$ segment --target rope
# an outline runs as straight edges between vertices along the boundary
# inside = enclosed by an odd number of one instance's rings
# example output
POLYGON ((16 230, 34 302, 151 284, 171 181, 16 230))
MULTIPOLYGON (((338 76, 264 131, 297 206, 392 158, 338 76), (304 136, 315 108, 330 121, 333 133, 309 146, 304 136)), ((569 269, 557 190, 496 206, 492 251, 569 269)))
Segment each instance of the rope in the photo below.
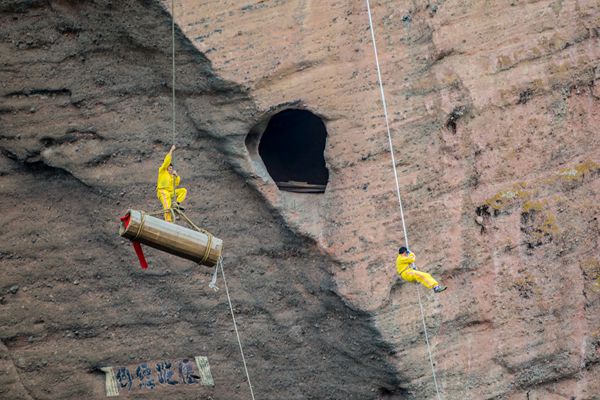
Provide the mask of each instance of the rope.
POLYGON ((152 212, 147 213, 147 215, 154 216, 161 215, 165 213, 166 211, 170 211, 172 209, 163 209, 163 210, 152 212))
POLYGON ((208 238, 206 247, 205 252, 201 261, 201 264, 204 264, 207 260, 210 254, 212 245, 213 235, 211 234, 207 236, 209 237, 208 238))
MULTIPOLYGON (((409 248, 407 231, 401 197, 400 188, 394 153, 392 138, 389 123, 386 100, 384 92, 378 55, 370 5, 369 0, 366 1, 370 28, 373 46, 378 79, 383 107, 390 151, 393 171, 394 175, 399 206, 406 247, 409 248)), ((435 369, 426 326, 424 312, 422 304, 419 284, 416 287, 425 337, 433 379, 438 400, 441 399, 436 376, 435 369)))
MULTIPOLYGON (((251 395, 252 400, 255 399, 247 366, 237 326, 226 280, 222 263, 222 257, 220 257, 217 264, 210 286, 214 290, 219 290, 216 286, 216 277, 217 269, 220 267, 225 287, 230 310, 243 363, 251 395)), ((176 130, 176 109, 175 80, 176 76, 175 67, 175 19, 174 0, 172 0, 171 3, 172 27, 172 142, 175 146, 176 130)), ((206 231, 199 228, 189 220, 185 214, 179 210, 177 210, 179 214, 183 216, 186 221, 199 231, 208 234, 209 240, 207 247, 207 250, 203 258, 203 262, 207 259, 210 252, 210 244, 212 240, 212 235, 206 231)), ((175 179, 173 179, 173 203, 175 200, 175 179)), ((172 164, 175 164, 173 157, 172 159, 172 164)))
POLYGON ((141 212, 141 220, 134 238, 133 237, 133 241, 136 241, 141 233, 143 226, 144 226, 146 214, 142 211, 141 212))
POLYGON ((217 262, 210 282, 208 286, 216 292, 217 291, 219 290, 218 286, 216 284, 217 279, 218 275, 218 271, 219 263, 217 262))
MULTIPOLYGON (((176 133, 176 101, 175 80, 176 76, 175 63, 175 15, 174 0, 171 1, 172 39, 172 142, 173 146, 175 145, 176 133)), ((173 194, 171 199, 172 203, 176 202, 176 182, 175 184, 176 178, 172 176, 173 186, 173 194)), ((175 167, 175 162, 172 154, 171 163, 173 166, 173 170, 175 167)), ((172 213, 172 218, 175 219, 175 215, 176 214, 172 213)))
POLYGON ((169 210, 174 214, 176 214, 184 218, 185 221, 197 231, 206 235, 207 237, 207 244, 202 258, 199 264, 204 264, 210 255, 213 236, 211 233, 201 228, 200 228, 191 221, 184 212, 179 209, 170 208, 169 210))
POLYGON ((187 216, 185 213, 178 209, 171 209, 174 211, 179 215, 183 217, 185 221, 197 231, 202 233, 208 236, 212 236, 212 234, 206 230, 203 229, 194 224, 187 216))
POLYGON ((175 87, 175 80, 176 76, 175 65, 175 17, 174 0, 172 0, 171 3, 172 28, 172 144, 175 145, 176 127, 175 116, 176 118, 176 109, 175 104, 176 100, 175 87))
POLYGON ((250 390, 252 400, 256 400, 255 399, 248 370, 238 330, 235 318, 231 300, 224 272, 222 261, 222 257, 220 257, 218 261, 217 268, 220 267, 226 292, 230 310, 238 343, 243 363, 248 383, 250 390))

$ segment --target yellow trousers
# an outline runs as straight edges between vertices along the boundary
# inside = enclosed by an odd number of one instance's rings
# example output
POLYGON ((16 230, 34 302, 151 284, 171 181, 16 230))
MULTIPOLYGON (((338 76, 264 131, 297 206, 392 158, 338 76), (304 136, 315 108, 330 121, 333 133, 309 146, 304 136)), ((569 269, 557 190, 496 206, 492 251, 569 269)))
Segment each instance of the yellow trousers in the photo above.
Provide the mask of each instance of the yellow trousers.
POLYGON ((413 282, 417 281, 429 289, 431 289, 439 284, 438 282, 428 273, 412 269, 409 267, 403 271, 401 275, 402 279, 409 282, 413 282))
MULTIPOLYGON (((167 210, 171 208, 171 204, 173 196, 173 192, 168 190, 159 189, 157 192, 157 196, 162 205, 164 210, 167 210)), ((176 202, 180 203, 184 201, 188 191, 184 188, 176 188, 175 191, 176 202)), ((172 223, 172 217, 171 212, 164 212, 164 220, 172 223)))

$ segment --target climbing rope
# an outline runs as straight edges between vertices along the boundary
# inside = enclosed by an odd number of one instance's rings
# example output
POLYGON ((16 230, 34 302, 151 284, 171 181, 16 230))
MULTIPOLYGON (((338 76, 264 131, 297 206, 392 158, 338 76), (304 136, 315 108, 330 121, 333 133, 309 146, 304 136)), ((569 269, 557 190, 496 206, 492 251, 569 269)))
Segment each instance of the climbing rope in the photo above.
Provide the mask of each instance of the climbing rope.
MULTIPOLYGON (((172 43, 172 145, 175 146, 176 134, 176 101, 175 80, 176 76, 175 59, 175 15, 174 0, 171 1, 172 43)), ((176 202, 176 185, 175 183, 177 178, 173 178, 173 193, 171 197, 171 203, 176 202)), ((171 163, 175 169, 175 163, 174 158, 172 153, 171 156, 171 163)), ((175 218, 174 212, 172 213, 173 220, 175 218)))
MULTIPOLYGON (((175 86, 176 82, 175 43, 175 0, 171 0, 171 7, 172 55, 172 144, 175 145, 176 141, 176 91, 175 86)), ((209 255, 210 254, 211 244, 213 237, 209 232, 196 226, 181 210, 173 208, 168 209, 161 212, 169 211, 174 221, 176 218, 176 214, 184 218, 188 224, 196 230, 205 234, 208 236, 208 242, 205 253, 202 259, 201 263, 205 262, 209 255)), ((216 291, 220 289, 216 285, 218 267, 217 263, 209 287, 216 291)), ((176 200, 176 177, 173 181, 173 193, 171 201, 172 205, 176 200)), ((170 162, 175 165, 173 154, 170 162)))
MULTIPOLYGON (((209 287, 217 292, 216 282, 218 269, 220 268, 226 292, 230 310, 236 335, 251 395, 252 400, 255 400, 250 378, 236 322, 222 263, 222 257, 219 257, 209 287)), ((172 37, 172 142, 175 146, 176 132, 176 99, 175 84, 176 80, 175 59, 175 15, 174 0, 171 1, 172 37)), ((171 208, 169 209, 175 221, 175 213, 181 216, 193 227, 197 230, 208 235, 208 243, 206 247, 206 251, 203 257, 203 262, 209 257, 212 235, 206 231, 196 226, 181 210, 171 208)), ((173 194, 172 203, 176 201, 175 186, 175 179, 173 179, 173 194)), ((172 164, 175 165, 174 158, 172 158, 172 164)))
POLYGON ((171 3, 172 37, 172 144, 175 145, 176 129, 176 119, 175 121, 176 113, 176 103, 175 80, 176 76, 175 63, 175 17, 174 0, 172 0, 171 3))
MULTIPOLYGON (((216 285, 218 269, 220 269, 222 275, 229 306, 237 339, 241 355, 246 376, 250 390, 252 400, 255 399, 252 386, 242 345, 234 314, 233 308, 226 280, 223 267, 222 257, 219 257, 212 276, 211 281, 208 286, 216 292, 220 289, 216 285)), ((175 209, 174 211, 181 216, 196 230, 208 235, 209 239, 206 248, 207 249, 203 258, 203 261, 205 261, 210 251, 210 244, 213 236, 207 231, 196 226, 181 210, 175 209)), ((164 213, 165 210, 148 213, 148 215, 156 215, 160 213, 164 213)), ((145 215, 143 212, 142 223, 145 215)))
POLYGON ((217 264, 217 268, 220 268, 227 297, 232 318, 237 339, 242 359, 248 383, 250 390, 252 400, 256 400, 255 399, 251 382, 243 350, 235 318, 231 300, 223 268, 222 257, 219 257, 217 264))
MULTIPOLYGON (((387 107, 381 74, 380 63, 379 65, 378 55, 370 5, 369 0, 366 1, 370 28, 374 52, 376 66, 381 98, 383 106, 385 121, 388 138, 394 176, 395 180, 397 194, 406 247, 409 248, 408 237, 400 191, 400 187, 396 165, 393 145, 388 116, 387 107)), ((424 332, 434 384, 438 400, 441 400, 441 398, 438 386, 432 354, 429 341, 424 312, 422 304, 419 285, 416 287, 424 332)))

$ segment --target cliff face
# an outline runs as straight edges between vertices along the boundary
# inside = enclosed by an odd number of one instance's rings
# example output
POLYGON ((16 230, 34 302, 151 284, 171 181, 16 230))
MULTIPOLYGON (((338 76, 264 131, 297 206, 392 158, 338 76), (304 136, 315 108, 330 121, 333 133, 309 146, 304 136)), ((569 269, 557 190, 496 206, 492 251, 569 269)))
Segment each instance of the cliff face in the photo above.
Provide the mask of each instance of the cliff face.
MULTIPOLYGON (((450 287, 441 297, 421 293, 443 398, 592 399, 600 394, 599 303, 599 212, 600 127, 600 9, 596 1, 536 1, 493 4, 485 1, 375 2, 371 6, 411 247, 418 255, 418 266, 434 274, 450 287)), ((231 163, 296 232, 314 238, 323 252, 338 262, 333 270, 337 293, 349 304, 372 313, 378 330, 395 351, 391 358, 412 398, 435 398, 422 331, 416 289, 408 284, 394 284, 394 254, 403 237, 365 2, 291 1, 243 3, 234 1, 198 3, 184 0, 175 3, 174 18, 192 43, 209 58, 218 74, 247 88, 264 120, 285 108, 307 109, 324 119, 328 134, 325 156, 330 176, 326 192, 307 200, 300 195, 278 191, 261 162, 251 155, 240 136, 223 134, 231 163)))
MULTIPOLYGON (((105 399, 103 367, 135 366, 147 362, 207 356, 216 386, 178 385, 147 391, 143 398, 214 399, 244 399, 250 398, 222 280, 218 294, 206 287, 213 271, 148 248, 149 271, 140 270, 130 243, 117 237, 118 219, 129 207, 151 211, 159 208, 154 186, 158 167, 171 144, 171 19, 158 3, 149 1, 4 1, 0 3, 0 179, 1 203, 0 255, 2 268, 0 283, 0 399, 105 399)), ((366 313, 348 308, 334 291, 330 272, 336 261, 321 252, 315 244, 290 231, 251 186, 231 168, 221 136, 225 133, 242 139, 260 116, 248 91, 214 73, 208 60, 177 32, 177 128, 175 162, 189 193, 188 216, 224 241, 225 269, 256 398, 284 399, 371 398, 401 396, 398 374, 385 356, 390 350, 366 313)))
MULTIPOLYGON (((536 1, 497 5, 482 1, 380 2, 371 4, 411 248, 418 255, 418 267, 432 273, 450 287, 439 296, 420 290, 441 397, 445 399, 597 399, 600 392, 599 207, 600 9, 596 1, 536 1)), ((402 232, 365 3, 296 1, 246 3, 176 1, 177 51, 177 167, 189 192, 189 216, 225 241, 225 268, 257 399, 436 399, 415 286, 397 282, 393 265, 402 232), (278 191, 253 147, 271 116, 287 108, 306 109, 324 119, 328 134, 324 155, 330 174, 325 194, 311 195, 278 191)), ((211 271, 150 249, 150 271, 139 271, 130 245, 116 236, 117 219, 128 207, 156 210, 154 183, 157 166, 171 143, 171 22, 169 12, 153 1, 1 1, 0 5, 0 180, 1 200, 0 397, 10 399, 105 398, 101 368, 196 355, 208 356, 215 387, 169 387, 144 397, 247 399, 249 395, 223 288, 216 295, 206 287, 211 271)))

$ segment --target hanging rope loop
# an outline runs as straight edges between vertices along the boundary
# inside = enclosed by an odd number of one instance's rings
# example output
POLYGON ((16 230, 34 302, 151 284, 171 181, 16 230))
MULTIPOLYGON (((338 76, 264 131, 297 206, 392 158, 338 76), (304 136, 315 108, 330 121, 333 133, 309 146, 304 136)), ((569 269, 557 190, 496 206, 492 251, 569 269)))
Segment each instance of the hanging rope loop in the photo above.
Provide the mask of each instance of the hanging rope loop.
POLYGON ((216 292, 219 291, 219 287, 216 285, 218 274, 219 263, 216 264, 218 265, 216 265, 213 273, 212 278, 208 286, 214 291, 216 292))
MULTIPOLYGON (((172 43, 172 145, 175 146, 176 140, 176 97, 175 84, 176 80, 175 55, 175 13, 174 0, 171 1, 172 43)), ((175 192, 176 186, 175 182, 177 178, 173 177, 173 193, 171 201, 174 202, 176 201, 176 195, 175 192)), ((171 164, 173 165, 173 169, 175 169, 175 159, 172 153, 171 164)))

